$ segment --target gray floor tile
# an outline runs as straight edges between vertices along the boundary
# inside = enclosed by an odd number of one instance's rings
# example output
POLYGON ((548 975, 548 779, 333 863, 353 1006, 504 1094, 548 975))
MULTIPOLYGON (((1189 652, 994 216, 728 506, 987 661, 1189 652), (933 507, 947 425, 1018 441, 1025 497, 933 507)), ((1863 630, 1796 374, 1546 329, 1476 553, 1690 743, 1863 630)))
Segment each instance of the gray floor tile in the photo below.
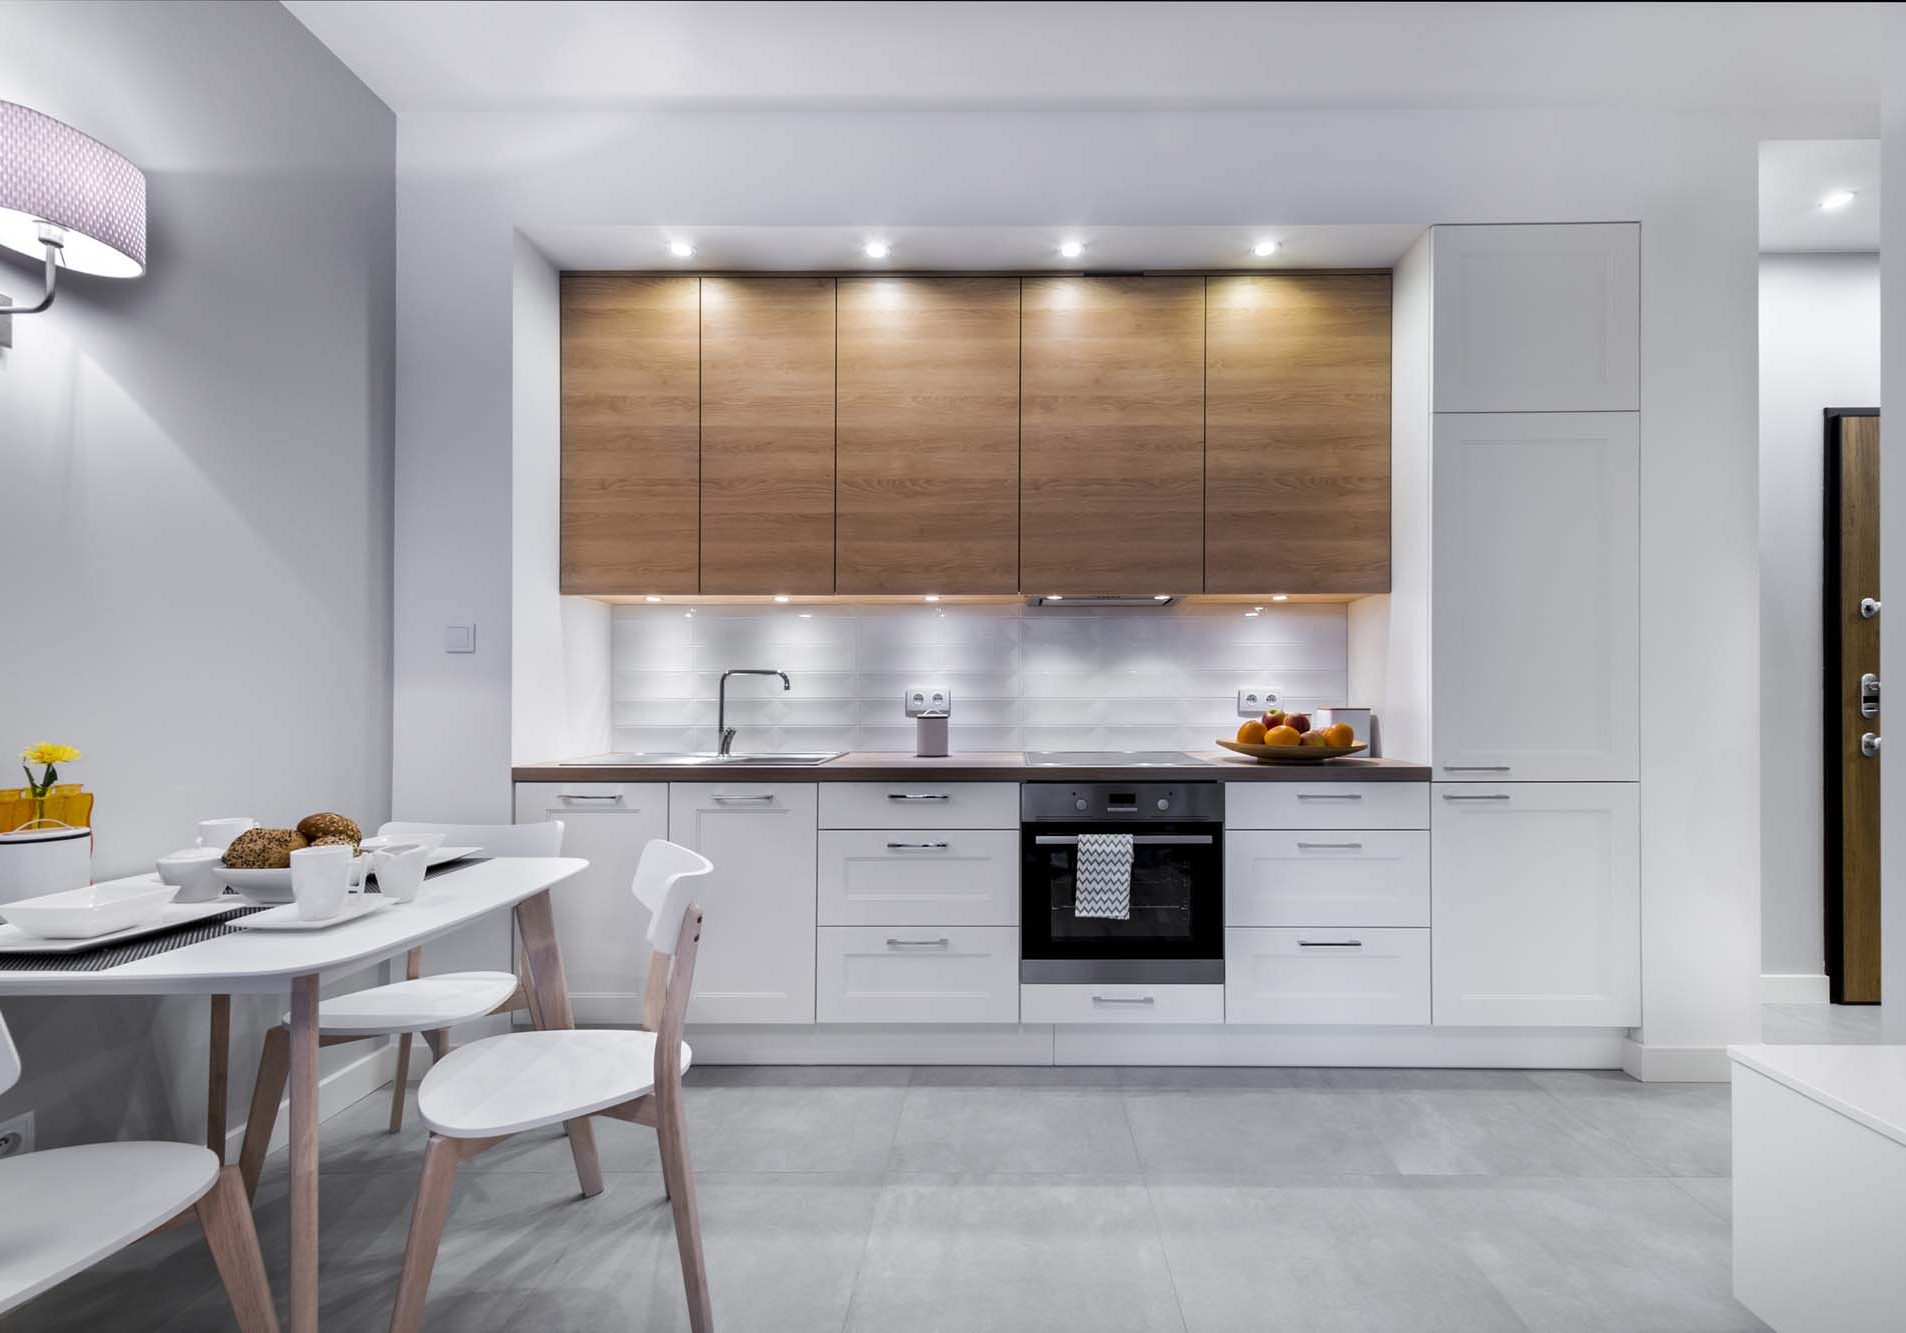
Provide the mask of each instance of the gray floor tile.
POLYGON ((1301 1089, 1125 1089, 1127 1113, 1140 1162, 1147 1172, 1216 1172, 1244 1180, 1272 1177, 1332 1177, 1368 1174, 1394 1174, 1398 1168, 1385 1146, 1381 1095, 1301 1089))
POLYGON ((1391 1092, 1428 1091, 1533 1091, 1537 1086, 1530 1073, 1522 1070, 1445 1068, 1334 1068, 1321 1071, 1324 1085, 1337 1090, 1391 1092))
POLYGON ((1522 1330, 1525 1325, 1466 1253, 1442 1237, 1410 1192, 1374 1176, 1344 1183, 1242 1186, 1153 1176, 1150 1189, 1187 1327, 1192 1333, 1254 1333, 1266 1329, 1433 1333, 1486 1333, 1490 1330, 1522 1330))
POLYGON ((1571 1115, 1549 1094, 1533 1086, 1526 1090, 1464 1090, 1400 1092, 1381 1099, 1382 1138, 1399 1171, 1407 1175, 1457 1175, 1579 1177, 1635 1177, 1662 1174, 1601 1130, 1571 1115))
POLYGON ((1728 1223, 1670 1180, 1479 1181, 1472 1178, 1419 1182, 1415 1196, 1442 1233, 1465 1250, 1533 1331, 1548 1333, 1711 1333, 1764 1327, 1732 1297, 1728 1223))
POLYGON ((1873 1044, 1881 1041, 1879 1005, 1840 1005, 1816 1004, 1767 1004, 1762 1006, 1762 1041, 1771 1044, 1873 1044))
POLYGON ((882 1193, 846 1327, 852 1333, 1020 1333, 1025 1330, 1089 1330, 1093 1333, 1146 1333, 1183 1328, 1146 1188, 1139 1177, 985 1176, 981 1177, 895 1175, 882 1193))
POLYGON ((1115 1088, 1060 1086, 1049 1087, 915 1086, 909 1089, 893 1141, 888 1167, 895 1171, 1071 1173, 1136 1172, 1139 1166, 1122 1094, 1115 1088))
POLYGON ((1309 1088, 1320 1089, 1328 1087, 1330 1071, 1315 1068, 1196 1066, 1128 1066, 1117 1070, 1120 1086, 1131 1088, 1177 1090, 1217 1089, 1252 1090, 1309 1088))
POLYGON ((1730 1088, 1725 1084, 1642 1083, 1618 1071, 1549 1071, 1536 1075, 1536 1081, 1573 1116, 1611 1138, 1664 1174, 1680 1176, 1723 1176, 1729 1174, 1731 1137, 1730 1088))
POLYGON ((1732 1213, 1732 1177, 1701 1176, 1695 1177, 1674 1178, 1674 1183, 1706 1206, 1718 1216, 1731 1223, 1732 1213))
POLYGON ((914 1071, 911 1086, 916 1087, 1116 1087, 1120 1085, 1122 1071, 1113 1067, 1087 1066, 951 1066, 918 1066, 914 1071))

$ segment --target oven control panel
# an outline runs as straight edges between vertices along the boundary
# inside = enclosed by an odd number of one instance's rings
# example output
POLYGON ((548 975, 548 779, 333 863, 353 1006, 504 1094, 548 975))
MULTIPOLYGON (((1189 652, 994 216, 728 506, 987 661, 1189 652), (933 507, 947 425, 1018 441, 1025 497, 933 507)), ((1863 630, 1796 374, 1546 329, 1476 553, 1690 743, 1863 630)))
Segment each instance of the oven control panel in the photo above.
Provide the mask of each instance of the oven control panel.
POLYGON ((1215 782, 1161 783, 1028 783, 1022 784, 1022 822, 1054 821, 1124 823, 1149 820, 1172 821, 1221 821, 1223 817, 1223 784, 1215 782))

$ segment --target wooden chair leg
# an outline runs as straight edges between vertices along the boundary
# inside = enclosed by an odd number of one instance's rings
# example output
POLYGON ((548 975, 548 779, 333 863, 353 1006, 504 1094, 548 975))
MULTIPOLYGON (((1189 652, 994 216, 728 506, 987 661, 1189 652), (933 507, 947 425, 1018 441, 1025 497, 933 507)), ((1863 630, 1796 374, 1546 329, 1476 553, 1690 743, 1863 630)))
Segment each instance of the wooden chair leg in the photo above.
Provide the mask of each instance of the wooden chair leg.
POLYGON ((210 996, 208 1055, 208 1086, 206 1131, 207 1145, 223 1165, 226 1156, 227 1112, 229 1072, 229 1045, 231 996, 223 994, 210 996))
POLYGON ((433 1064, 444 1059, 449 1052, 448 1037, 448 1031, 440 1029, 427 1031, 423 1034, 425 1041, 432 1053, 433 1064))
POLYGON ((586 1197, 593 1197, 603 1192, 604 1182, 591 1118, 585 1116, 563 1122, 569 1141, 582 1195, 586 1197))
POLYGON ((397 1038, 397 1058, 393 1085, 392 1100, 388 1133, 395 1134, 400 1132, 403 1124, 412 1041, 412 1033, 402 1033, 397 1038))
POLYGON ((223 1166, 212 1189, 196 1203, 196 1212, 241 1333, 278 1333, 279 1325, 243 1180, 238 1167, 223 1166))
POLYGON ((429 1283, 446 1219, 462 1148, 458 1142, 432 1133, 427 1144, 418 1192, 414 1204, 403 1265, 390 1327, 392 1333, 414 1333, 421 1328, 429 1283))
POLYGON ((665 1109, 658 1127, 658 1136, 665 1186, 671 1204, 677 1238, 692 1333, 712 1333, 714 1324, 701 1241, 698 1209, 684 1131, 677 1102, 672 1114, 665 1109))
POLYGON ((254 1085, 241 1152, 239 1166, 247 1199, 254 1198, 286 1085, 289 1069, 289 1032, 282 1024, 267 1031, 254 1085))

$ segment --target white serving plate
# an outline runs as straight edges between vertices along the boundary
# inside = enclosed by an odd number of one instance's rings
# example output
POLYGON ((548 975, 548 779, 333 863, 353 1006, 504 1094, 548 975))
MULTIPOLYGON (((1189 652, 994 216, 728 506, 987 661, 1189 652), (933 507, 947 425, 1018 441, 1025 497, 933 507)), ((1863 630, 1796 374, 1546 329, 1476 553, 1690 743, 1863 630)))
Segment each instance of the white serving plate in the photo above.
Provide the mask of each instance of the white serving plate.
POLYGON ((69 954, 133 940, 179 926, 192 924, 246 906, 241 900, 229 897, 222 900, 184 904, 174 902, 165 905, 158 920, 116 932, 82 939, 48 939, 31 936, 11 925, 0 925, 0 954, 24 953, 69 954))
MULTIPOLYGON (((290 869, 241 869, 221 868, 220 873, 226 884, 250 901, 263 904, 284 904, 293 902, 290 869)), ((439 847, 430 854, 428 869, 474 855, 481 851, 481 847, 439 847)), ((369 855, 354 857, 351 883, 355 886, 362 882, 369 869, 369 855)))
POLYGON ((241 928, 268 931, 307 931, 324 929, 343 924, 396 905, 396 900, 374 895, 369 896, 354 894, 348 897, 342 910, 335 916, 321 920, 307 920, 299 917, 296 903, 271 908, 241 919, 234 923, 241 928))
POLYGON ((0 918, 24 934, 44 940, 89 940, 156 922, 179 888, 159 882, 156 877, 103 882, 0 904, 0 918))

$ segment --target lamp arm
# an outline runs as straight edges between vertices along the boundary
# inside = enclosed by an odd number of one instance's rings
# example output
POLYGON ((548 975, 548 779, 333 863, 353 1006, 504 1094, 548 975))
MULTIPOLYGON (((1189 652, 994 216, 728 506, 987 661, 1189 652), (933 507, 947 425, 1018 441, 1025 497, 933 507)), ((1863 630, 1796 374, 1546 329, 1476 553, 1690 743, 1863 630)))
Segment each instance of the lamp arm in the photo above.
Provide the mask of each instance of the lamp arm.
POLYGON ((44 312, 53 304, 56 293, 56 278, 59 258, 64 248, 58 243, 47 239, 45 246, 45 265, 44 294, 37 304, 29 306, 0 306, 0 316, 27 315, 44 312))

